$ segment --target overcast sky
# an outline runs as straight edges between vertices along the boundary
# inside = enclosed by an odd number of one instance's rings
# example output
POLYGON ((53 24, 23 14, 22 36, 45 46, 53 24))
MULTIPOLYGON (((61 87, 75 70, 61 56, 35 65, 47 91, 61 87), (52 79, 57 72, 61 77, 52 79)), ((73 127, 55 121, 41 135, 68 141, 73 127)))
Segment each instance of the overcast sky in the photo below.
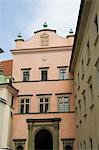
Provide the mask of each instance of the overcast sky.
POLYGON ((0 46, 5 52, 4 54, 0 54, 0 60, 11 59, 13 58, 10 52, 10 49, 12 49, 15 47, 15 43, 14 41, 19 33, 22 33, 24 39, 28 39, 32 37, 34 33, 34 31, 36 31, 43 28, 43 23, 46 21, 48 25, 48 28, 56 30, 57 34, 63 37, 67 37, 65 36, 68 35, 70 29, 73 29, 74 33, 75 32, 77 21, 80 4, 81 0, 0 0, 0 46))

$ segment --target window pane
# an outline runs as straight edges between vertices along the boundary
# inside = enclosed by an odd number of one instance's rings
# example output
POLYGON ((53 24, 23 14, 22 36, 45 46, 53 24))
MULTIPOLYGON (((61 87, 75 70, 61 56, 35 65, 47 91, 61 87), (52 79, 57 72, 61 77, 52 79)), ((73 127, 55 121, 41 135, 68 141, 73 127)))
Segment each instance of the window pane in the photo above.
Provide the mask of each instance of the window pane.
POLYGON ((26 108, 25 113, 29 113, 29 104, 26 104, 26 108))
POLYGON ((43 102, 43 99, 41 97, 40 102, 43 102))
POLYGON ((29 81, 29 71, 25 71, 24 73, 23 71, 23 81, 29 81))
POLYGON ((45 112, 48 112, 48 103, 46 103, 45 106, 45 112))
POLYGON ((66 68, 62 68, 64 69, 60 69, 60 79, 62 79, 62 80, 66 79, 66 68))
POLYGON ((40 113, 43 113, 43 104, 40 104, 40 113))
POLYGON ((58 103, 59 107, 58 105, 59 109, 59 112, 65 112, 69 111, 69 103, 68 102, 69 100, 67 96, 65 97, 59 97, 58 99, 58 103))
POLYGON ((21 99, 21 103, 24 103, 24 99, 21 99))
POLYGON ((26 99, 26 103, 29 103, 29 99, 26 99))
POLYGON ((63 103, 59 103, 59 112, 64 112, 63 103))
POLYGON ((64 102, 68 102, 68 97, 64 97, 64 102))
POLYGON ((64 111, 67 112, 69 111, 69 98, 68 97, 64 97, 64 111))
POLYGON ((45 102, 48 102, 48 98, 45 98, 45 102))
POLYGON ((20 108, 20 113, 24 113, 24 105, 21 105, 20 108))
POLYGON ((67 112, 69 111, 69 107, 68 103, 65 103, 64 106, 64 111, 67 112))
POLYGON ((46 81, 47 79, 47 71, 45 70, 43 71, 41 71, 41 79, 42 81, 46 81))

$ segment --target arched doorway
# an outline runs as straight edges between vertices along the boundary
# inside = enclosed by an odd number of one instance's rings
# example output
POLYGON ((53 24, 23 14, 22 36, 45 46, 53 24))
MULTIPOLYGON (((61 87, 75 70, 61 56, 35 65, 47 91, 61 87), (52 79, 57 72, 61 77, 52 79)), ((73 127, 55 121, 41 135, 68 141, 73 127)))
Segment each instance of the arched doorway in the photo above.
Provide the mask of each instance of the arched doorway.
POLYGON ((41 130, 40 130, 36 133, 35 138, 35 150, 53 150, 53 140, 51 132, 47 131, 49 130, 43 129, 41 130))
POLYGON ((72 150, 72 147, 70 145, 66 145, 65 148, 65 150, 72 150))
POLYGON ((17 149, 18 150, 23 150, 23 147, 22 146, 18 146, 17 149))

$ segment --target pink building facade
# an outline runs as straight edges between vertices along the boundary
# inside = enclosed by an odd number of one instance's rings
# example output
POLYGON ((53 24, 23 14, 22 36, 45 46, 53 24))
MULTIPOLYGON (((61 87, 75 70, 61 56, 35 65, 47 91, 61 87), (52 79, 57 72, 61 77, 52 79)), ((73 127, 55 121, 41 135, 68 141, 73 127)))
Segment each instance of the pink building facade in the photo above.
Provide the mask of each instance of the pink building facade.
POLYGON ((76 132, 75 123, 74 102, 73 77, 69 70, 69 66, 72 49, 73 41, 73 36, 71 35, 65 38, 63 38, 57 35, 55 30, 46 29, 42 29, 34 33, 33 37, 25 42, 20 34, 16 40, 16 45, 15 49, 11 50, 14 58, 13 63, 13 69, 12 76, 14 77, 14 81, 13 86, 19 90, 17 98, 14 102, 14 108, 12 134, 13 149, 16 150, 72 150, 76 150, 76 132))

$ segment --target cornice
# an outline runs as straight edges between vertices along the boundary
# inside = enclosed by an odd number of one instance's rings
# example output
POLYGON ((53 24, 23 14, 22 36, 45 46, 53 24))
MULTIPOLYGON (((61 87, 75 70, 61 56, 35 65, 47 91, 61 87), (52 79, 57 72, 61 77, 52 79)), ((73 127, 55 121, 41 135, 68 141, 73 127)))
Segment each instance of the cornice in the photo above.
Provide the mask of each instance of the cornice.
POLYGON ((33 48, 21 49, 17 49, 9 50, 13 53, 11 54, 20 53, 31 53, 44 52, 48 52, 52 51, 50 52, 54 51, 52 52, 57 51, 63 51, 70 50, 71 52, 72 48, 72 45, 68 46, 63 46, 53 47, 49 47, 37 48, 33 48))

